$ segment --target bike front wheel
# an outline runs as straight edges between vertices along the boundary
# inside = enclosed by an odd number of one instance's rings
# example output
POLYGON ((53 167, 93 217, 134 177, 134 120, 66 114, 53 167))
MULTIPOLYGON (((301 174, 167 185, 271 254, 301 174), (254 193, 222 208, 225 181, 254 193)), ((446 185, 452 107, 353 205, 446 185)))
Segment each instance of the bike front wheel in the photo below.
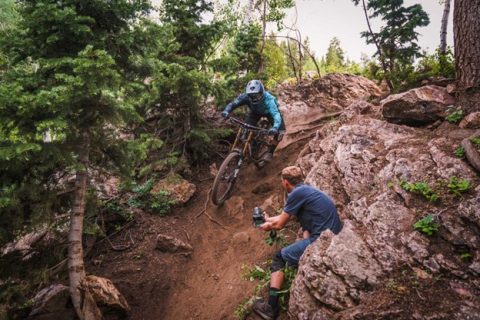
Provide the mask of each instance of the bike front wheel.
POLYGON ((221 165, 213 183, 211 199, 214 204, 218 206, 223 204, 230 194, 236 181, 237 176, 239 168, 241 157, 240 153, 236 152, 231 152, 225 159, 221 165))

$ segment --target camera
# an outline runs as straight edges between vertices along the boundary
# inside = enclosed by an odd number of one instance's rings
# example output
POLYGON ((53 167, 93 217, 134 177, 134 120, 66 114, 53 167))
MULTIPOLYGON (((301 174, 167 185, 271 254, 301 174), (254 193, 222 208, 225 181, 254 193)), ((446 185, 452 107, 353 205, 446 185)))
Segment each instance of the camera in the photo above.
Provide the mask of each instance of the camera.
POLYGON ((255 227, 258 227, 264 223, 265 223, 265 220, 262 209, 260 207, 256 207, 253 209, 252 220, 253 218, 253 223, 255 227))

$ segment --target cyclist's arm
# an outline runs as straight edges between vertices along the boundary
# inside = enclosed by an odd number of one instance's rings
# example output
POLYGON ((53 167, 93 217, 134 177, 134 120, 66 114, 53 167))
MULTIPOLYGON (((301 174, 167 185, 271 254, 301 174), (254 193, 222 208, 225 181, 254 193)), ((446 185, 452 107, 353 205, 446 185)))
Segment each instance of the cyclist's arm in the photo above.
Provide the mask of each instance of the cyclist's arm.
POLYGON ((247 94, 242 94, 240 95, 226 106, 224 110, 230 113, 234 110, 240 106, 249 104, 248 103, 248 98, 247 94))
POLYGON ((279 130, 282 123, 282 118, 279 109, 278 103, 275 98, 271 99, 267 102, 268 113, 269 112, 270 113, 274 121, 273 125, 272 127, 278 130, 279 130))

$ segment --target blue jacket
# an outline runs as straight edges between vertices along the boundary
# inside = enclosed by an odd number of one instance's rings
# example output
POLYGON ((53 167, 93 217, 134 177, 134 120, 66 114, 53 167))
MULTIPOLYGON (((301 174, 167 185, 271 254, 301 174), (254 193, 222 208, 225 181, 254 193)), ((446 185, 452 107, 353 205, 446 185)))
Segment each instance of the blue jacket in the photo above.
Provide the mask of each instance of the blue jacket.
POLYGON ((254 104, 246 93, 240 95, 234 100, 225 107, 225 111, 230 113, 238 107, 243 105, 247 105, 250 110, 255 113, 264 116, 269 115, 273 118, 274 122, 272 127, 279 130, 282 123, 282 119, 277 100, 272 94, 265 90, 262 100, 254 104))

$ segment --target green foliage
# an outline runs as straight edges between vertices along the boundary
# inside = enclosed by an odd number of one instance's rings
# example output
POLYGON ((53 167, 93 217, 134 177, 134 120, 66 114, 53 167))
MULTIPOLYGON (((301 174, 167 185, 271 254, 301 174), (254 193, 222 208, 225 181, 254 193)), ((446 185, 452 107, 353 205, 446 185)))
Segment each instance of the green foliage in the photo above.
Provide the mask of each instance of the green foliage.
POLYGON ((470 141, 475 145, 478 147, 480 146, 480 136, 476 136, 478 137, 474 137, 470 138, 470 141))
POLYGON ((452 193, 457 196, 461 196, 461 194, 467 192, 471 187, 471 185, 469 181, 465 179, 461 179, 457 177, 453 176, 455 177, 451 177, 447 185, 449 192, 452 193))
MULTIPOLYGON (((255 288, 255 296, 259 293, 261 289, 267 287, 270 282, 271 277, 271 273, 270 269, 264 269, 257 265, 250 268, 246 266, 242 267, 243 271, 242 278, 245 280, 254 281, 256 280, 260 282, 255 288)), ((281 307, 285 310, 286 309, 289 296, 290 289, 298 269, 287 266, 283 269, 284 273, 284 280, 282 288, 279 292, 280 296, 280 303, 281 307)))
POLYGON ((432 215, 428 215, 423 218, 417 221, 417 222, 413 224, 413 228, 429 236, 430 236, 437 232, 438 230, 438 225, 435 221, 434 217, 432 215))
POLYGON ((134 194, 129 198, 128 203, 131 207, 136 208, 140 208, 145 211, 150 212, 161 215, 165 215, 169 213, 172 207, 176 202, 171 198, 169 193, 164 190, 160 190, 155 193, 151 193, 155 183, 155 179, 148 179, 145 183, 135 186, 132 190, 134 194))
POLYGON ((263 53, 265 58, 265 76, 267 80, 266 83, 266 87, 272 88, 277 84, 283 82, 288 76, 286 65, 286 61, 284 53, 280 47, 275 40, 267 40, 264 49, 263 53))
POLYGON ((4 30, 12 27, 18 21, 19 17, 16 7, 15 0, 3 0, 1 1, 0 2, 0 32, 4 30))
POLYGON ((275 246, 283 247, 288 244, 285 238, 282 234, 281 231, 278 232, 274 230, 272 230, 264 240, 266 244, 267 244, 270 246, 277 245, 275 246))
POLYGON ((460 122, 463 118, 464 117, 463 110, 455 110, 446 117, 446 120, 451 123, 456 123, 460 122))
POLYGON ((471 261, 473 257, 471 253, 469 252, 462 252, 459 257, 462 261, 467 262, 471 261))
MULTIPOLYGON (((403 0, 392 1, 378 0, 370 0, 367 4, 370 18, 380 18, 383 23, 379 31, 372 34, 368 31, 360 33, 366 40, 367 44, 373 44, 377 43, 380 48, 380 53, 377 49, 376 55, 380 61, 380 66, 383 70, 377 73, 392 83, 393 87, 398 89, 408 78, 414 70, 412 66, 415 58, 421 56, 420 49, 417 43, 418 35, 417 28, 425 26, 429 24, 429 19, 427 14, 419 3, 405 8, 403 0)), ((357 0, 352 0, 356 5, 360 2, 357 0)))
POLYGON ((334 37, 330 42, 328 49, 327 47, 327 52, 325 56, 325 67, 327 73, 336 72, 340 70, 346 66, 345 55, 343 50, 340 46, 340 42, 338 38, 334 37))
POLYGON ((130 58, 141 51, 141 45, 132 43, 132 27, 140 16, 148 11, 148 3, 142 0, 107 2, 98 0, 85 2, 66 0, 53 2, 45 0, 39 1, 18 1, 20 17, 13 29, 0 38, 0 52, 8 57, 9 65, 0 78, 0 136, 1 140, 0 165, 3 169, 0 173, 2 227, 12 232, 19 223, 34 221, 33 217, 38 216, 47 221, 51 213, 64 212, 70 204, 55 197, 58 177, 75 172, 79 168, 78 155, 88 147, 82 139, 87 134, 90 140, 88 150, 91 166, 107 169, 119 168, 124 173, 129 162, 124 160, 123 142, 118 139, 117 127, 138 118, 134 108, 138 102, 138 95, 134 88, 138 87, 137 74, 130 58))
POLYGON ((454 153, 457 157, 462 159, 465 158, 465 149, 461 146, 457 148, 454 151, 454 153))
POLYGON ((245 300, 236 307, 234 311, 234 316, 239 320, 245 320, 250 313, 251 315, 251 309, 250 305, 252 304, 252 298, 245 300))
POLYGON ((421 182, 409 183, 405 181, 401 181, 400 186, 405 190, 413 193, 422 195, 423 197, 429 201, 434 202, 438 201, 440 199, 438 195, 433 191, 427 183, 423 182, 421 182))

